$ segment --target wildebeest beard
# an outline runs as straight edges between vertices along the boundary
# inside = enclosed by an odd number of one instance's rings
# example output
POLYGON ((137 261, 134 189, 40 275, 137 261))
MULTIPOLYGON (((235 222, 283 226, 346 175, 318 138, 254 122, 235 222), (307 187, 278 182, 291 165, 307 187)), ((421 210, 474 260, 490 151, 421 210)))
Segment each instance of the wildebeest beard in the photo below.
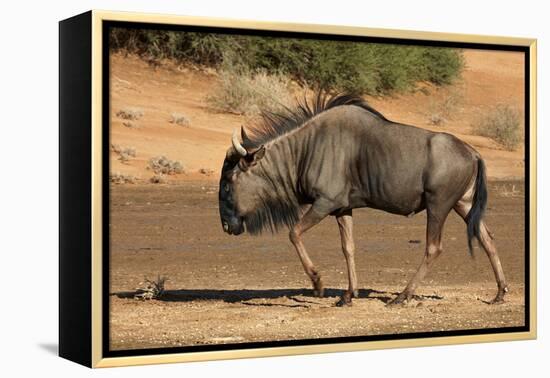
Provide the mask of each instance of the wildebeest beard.
POLYGON ((262 202, 255 211, 244 216, 244 224, 245 222, 247 232, 256 235, 261 234, 263 230, 268 230, 274 233, 278 231, 284 226, 291 228, 293 226, 299 221, 301 214, 300 207, 297 200, 287 198, 283 199, 274 197, 272 198, 262 198, 262 202))

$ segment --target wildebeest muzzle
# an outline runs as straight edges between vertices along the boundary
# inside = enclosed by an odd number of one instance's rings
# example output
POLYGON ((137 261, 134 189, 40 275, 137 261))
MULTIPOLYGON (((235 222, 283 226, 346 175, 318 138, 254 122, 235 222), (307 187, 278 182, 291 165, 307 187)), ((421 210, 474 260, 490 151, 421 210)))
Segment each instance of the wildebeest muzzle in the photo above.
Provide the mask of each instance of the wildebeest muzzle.
POLYGON ((229 220, 222 220, 223 231, 231 235, 238 235, 244 232, 243 222, 240 219, 233 217, 229 220))

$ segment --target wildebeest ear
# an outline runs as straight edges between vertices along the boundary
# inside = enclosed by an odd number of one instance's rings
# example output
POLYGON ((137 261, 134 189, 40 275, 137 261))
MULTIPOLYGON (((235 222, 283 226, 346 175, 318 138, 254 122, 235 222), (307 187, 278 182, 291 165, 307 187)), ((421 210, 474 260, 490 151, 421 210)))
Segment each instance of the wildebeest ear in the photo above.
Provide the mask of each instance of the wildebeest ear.
POLYGON ((246 157, 241 158, 239 162, 239 166, 241 170, 245 171, 249 168, 256 165, 258 161, 262 159, 264 157, 266 150, 264 146, 263 145, 253 151, 249 152, 246 157))
POLYGON ((251 154, 254 156, 254 160, 258 161, 259 160, 264 157, 266 150, 264 146, 262 145, 256 150, 251 154))
POLYGON ((250 153, 249 153, 252 157, 253 164, 255 164, 261 159, 264 157, 266 150, 264 146, 263 145, 254 151, 250 153))

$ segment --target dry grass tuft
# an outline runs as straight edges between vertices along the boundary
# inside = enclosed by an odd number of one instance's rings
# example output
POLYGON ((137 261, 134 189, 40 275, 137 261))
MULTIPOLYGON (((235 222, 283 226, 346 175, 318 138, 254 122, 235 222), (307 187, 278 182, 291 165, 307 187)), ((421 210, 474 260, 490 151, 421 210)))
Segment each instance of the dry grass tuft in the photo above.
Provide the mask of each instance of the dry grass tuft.
POLYGON ((139 127, 136 123, 128 121, 124 121, 126 122, 123 122, 123 126, 127 127, 132 129, 139 128, 139 127))
POLYGON ((431 125, 438 126, 442 125, 457 114, 464 99, 464 86, 458 84, 449 88, 445 91, 437 92, 438 96, 433 96, 428 108, 429 114, 428 120, 431 125))
POLYGON ((521 143, 523 136, 521 128, 521 118, 520 113, 516 108, 506 105, 498 105, 494 110, 484 116, 473 125, 473 131, 478 135, 488 137, 494 140, 503 146, 506 150, 515 150, 521 143))
POLYGON ((154 184, 163 184, 167 183, 167 180, 164 174, 159 174, 151 177, 149 181, 154 184))
POLYGON ((510 198, 522 198, 525 196, 524 195, 520 189, 516 188, 516 184, 503 184, 498 186, 497 185, 496 190, 500 196, 510 198))
POLYGON ((183 114, 175 112, 171 114, 170 124, 171 123, 185 127, 189 127, 190 125, 190 120, 183 114))
POLYGON ((180 161, 175 161, 171 160, 164 156, 157 156, 150 159, 148 165, 148 169, 152 169, 154 173, 159 174, 171 175, 176 174, 184 173, 185 171, 184 167, 180 161))
POLYGON ((118 172, 114 172, 110 174, 110 182, 114 184, 133 184, 135 183, 139 180, 136 176, 128 174, 123 174, 118 172))
POLYGON ((207 176, 210 176, 214 174, 214 170, 210 168, 200 168, 199 171, 199 173, 207 176))
POLYGON ((119 160, 124 163, 127 163, 131 158, 135 158, 136 156, 136 149, 133 147, 123 147, 117 144, 112 144, 111 147, 112 151, 119 155, 118 160, 119 160))
POLYGON ((116 113, 116 116, 122 119, 135 121, 138 120, 143 117, 144 113, 141 109, 128 107, 129 108, 124 108, 120 110, 116 113))
POLYGON ((220 73, 220 83, 214 94, 207 97, 206 100, 210 107, 214 110, 252 117, 258 116, 263 111, 269 111, 276 112, 292 105, 293 97, 290 90, 291 81, 288 77, 282 74, 269 74, 264 71, 259 71, 253 72, 242 69, 239 70, 230 66, 226 66, 220 73))
POLYGON ((151 281, 145 277, 145 282, 141 283, 143 287, 136 288, 136 292, 134 296, 135 299, 146 300, 156 299, 160 299, 163 295, 165 291, 165 284, 168 279, 167 277, 158 275, 156 280, 151 281))

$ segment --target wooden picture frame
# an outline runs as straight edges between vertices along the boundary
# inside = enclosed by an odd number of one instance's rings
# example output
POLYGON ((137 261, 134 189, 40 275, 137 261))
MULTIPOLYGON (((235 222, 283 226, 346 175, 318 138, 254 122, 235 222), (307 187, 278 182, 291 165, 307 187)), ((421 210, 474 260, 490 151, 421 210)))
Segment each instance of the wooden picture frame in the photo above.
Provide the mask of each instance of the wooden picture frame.
MULTIPOLYGON (((323 25, 275 23, 178 16, 98 11, 94 10, 60 22, 60 84, 60 161, 59 352, 60 356, 89 367, 101 367, 316 353, 530 339, 536 338, 536 39, 531 39, 392 30, 323 25), (506 51, 522 54, 524 74, 522 123, 525 127, 521 147, 524 154, 521 169, 523 177, 522 201, 516 198, 515 203, 523 206, 524 247, 518 263, 524 268, 522 287, 524 321, 522 325, 507 326, 497 327, 453 329, 372 334, 322 336, 305 338, 299 336, 270 340, 234 340, 192 345, 125 348, 113 350, 110 344, 110 301, 113 295, 110 284, 110 189, 109 175, 113 159, 110 140, 111 124, 116 111, 113 107, 109 31, 116 27, 121 28, 226 34, 281 38, 297 38, 415 46, 442 47, 480 51, 506 51)), ((483 257, 475 261, 486 271, 491 268, 483 257)), ((217 193, 210 193, 213 200, 217 206, 217 193)), ((217 223, 212 227, 221 233, 221 226, 217 223)), ((481 306, 481 299, 470 298, 481 306)), ((369 291, 377 285, 368 283, 369 291)), ((296 259, 287 264, 300 264, 296 259)), ((221 286, 218 295, 225 295, 221 286)), ((228 133, 227 148, 231 144, 228 133)), ((420 255, 413 258, 415 264, 420 255)), ((130 298, 125 301, 138 301, 130 298)))

